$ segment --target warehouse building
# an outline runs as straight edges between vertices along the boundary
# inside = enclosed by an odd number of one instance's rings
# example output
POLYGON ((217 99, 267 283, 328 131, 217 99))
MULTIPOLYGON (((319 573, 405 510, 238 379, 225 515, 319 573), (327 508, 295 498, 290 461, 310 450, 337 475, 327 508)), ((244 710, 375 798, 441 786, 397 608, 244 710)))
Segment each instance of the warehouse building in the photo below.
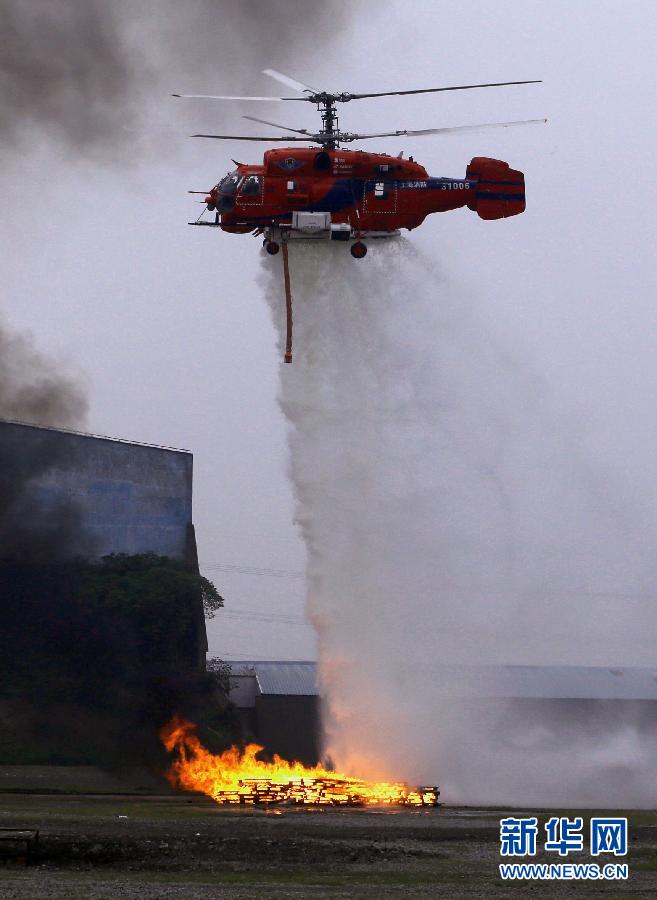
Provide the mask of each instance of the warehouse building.
POLYGON ((321 750, 321 736, 318 688, 315 663, 306 661, 231 661, 230 666, 230 698, 237 706, 247 737, 264 746, 268 753, 275 753, 289 760, 297 760, 309 766, 319 762, 321 750))
MULTIPOLYGON (((1 489, 0 530, 5 550, 16 530, 29 526, 36 544, 57 537, 57 533, 65 530, 65 556, 97 559, 110 554, 155 554, 185 561, 198 572, 198 563, 192 515, 193 455, 187 451, 0 419, 0 445, 1 489)), ((207 644, 202 604, 199 596, 196 618, 195 665, 204 667, 207 644)))
MULTIPOLYGON (((534 729, 550 742, 563 746, 574 746, 585 736, 598 732, 608 740, 630 728, 641 734, 657 737, 657 668, 622 668, 559 666, 450 665, 435 664, 430 666, 413 665, 406 683, 430 682, 435 714, 446 702, 459 711, 465 722, 487 721, 499 734, 501 743, 510 745, 526 740, 527 733, 534 729)), ((230 698, 237 706, 247 734, 269 752, 310 765, 320 761, 322 749, 320 702, 316 662, 308 661, 230 661, 230 698)), ((426 685, 421 692, 427 696, 426 685)))

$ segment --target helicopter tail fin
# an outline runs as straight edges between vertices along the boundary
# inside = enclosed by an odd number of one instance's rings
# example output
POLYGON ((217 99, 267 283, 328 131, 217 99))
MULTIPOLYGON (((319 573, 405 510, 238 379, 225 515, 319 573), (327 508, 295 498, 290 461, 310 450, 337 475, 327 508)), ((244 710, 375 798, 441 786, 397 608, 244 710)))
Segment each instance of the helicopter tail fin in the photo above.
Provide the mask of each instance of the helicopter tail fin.
POLYGON ((526 208, 524 176, 522 172, 511 169, 505 161, 476 156, 467 167, 466 178, 475 182, 474 193, 467 205, 483 219, 489 220, 507 217, 522 213, 526 208))

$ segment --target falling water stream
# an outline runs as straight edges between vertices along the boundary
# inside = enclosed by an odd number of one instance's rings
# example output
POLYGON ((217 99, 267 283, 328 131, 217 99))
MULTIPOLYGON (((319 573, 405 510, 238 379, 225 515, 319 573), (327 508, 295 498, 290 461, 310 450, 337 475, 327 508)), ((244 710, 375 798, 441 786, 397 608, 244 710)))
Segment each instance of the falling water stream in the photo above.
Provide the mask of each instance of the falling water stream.
MULTIPOLYGON (((366 260, 355 262, 343 245, 312 243, 290 246, 294 311, 294 363, 281 369, 280 403, 289 425, 290 471, 296 497, 296 515, 308 552, 308 613, 318 633, 320 678, 325 701, 326 750, 339 767, 375 778, 405 778, 415 783, 439 781, 448 802, 596 805, 656 802, 655 732, 647 733, 643 705, 627 704, 621 718, 611 704, 600 704, 593 718, 553 705, 488 700, 497 694, 495 667, 470 685, 472 665, 647 666, 654 664, 656 527, 614 490, 611 475, 589 461, 569 413, 518 349, 504 346, 490 334, 476 298, 462 291, 405 239, 372 243, 366 260)), ((261 279, 283 350, 285 321, 280 258, 263 255, 261 279)))

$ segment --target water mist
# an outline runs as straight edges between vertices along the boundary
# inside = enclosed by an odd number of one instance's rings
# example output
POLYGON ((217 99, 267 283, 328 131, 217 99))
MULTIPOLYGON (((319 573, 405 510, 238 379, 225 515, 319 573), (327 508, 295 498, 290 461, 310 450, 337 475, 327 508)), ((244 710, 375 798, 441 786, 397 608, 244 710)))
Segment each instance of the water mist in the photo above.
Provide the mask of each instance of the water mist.
MULTIPOLYGON (((522 348, 505 347, 489 331, 477 299, 459 290, 407 240, 371 242, 366 260, 354 262, 344 245, 310 244, 290 246, 295 325, 294 365, 282 367, 280 401, 289 425, 290 462, 299 522, 308 551, 308 612, 318 632, 320 680, 326 703, 326 750, 338 766, 374 777, 405 778, 416 783, 440 782, 446 801, 602 805, 655 803, 655 736, 646 725, 642 705, 626 707, 622 718, 602 706, 594 723, 552 708, 487 699, 463 688, 469 669, 451 678, 459 687, 455 697, 440 666, 513 665, 641 666, 654 664, 656 523, 614 491, 613 474, 589 462, 572 417, 525 358, 522 348)), ((261 278, 283 346, 285 321, 281 261, 263 256, 261 278)))

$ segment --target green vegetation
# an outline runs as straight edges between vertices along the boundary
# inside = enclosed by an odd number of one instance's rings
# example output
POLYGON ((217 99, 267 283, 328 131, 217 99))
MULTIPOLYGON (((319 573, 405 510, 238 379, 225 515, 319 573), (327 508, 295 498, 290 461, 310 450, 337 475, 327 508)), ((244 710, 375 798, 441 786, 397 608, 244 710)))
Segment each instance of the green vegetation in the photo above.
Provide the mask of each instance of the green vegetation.
POLYGON ((0 564, 0 632, 7 649, 0 657, 0 762, 129 764, 150 760, 162 762, 158 731, 175 711, 200 723, 204 739, 217 749, 230 743, 238 733, 235 715, 215 675, 201 670, 202 648, 199 643, 203 614, 210 616, 224 604, 215 587, 185 563, 151 554, 135 556, 108 556, 96 564, 82 561, 41 565, 7 562, 0 564))

